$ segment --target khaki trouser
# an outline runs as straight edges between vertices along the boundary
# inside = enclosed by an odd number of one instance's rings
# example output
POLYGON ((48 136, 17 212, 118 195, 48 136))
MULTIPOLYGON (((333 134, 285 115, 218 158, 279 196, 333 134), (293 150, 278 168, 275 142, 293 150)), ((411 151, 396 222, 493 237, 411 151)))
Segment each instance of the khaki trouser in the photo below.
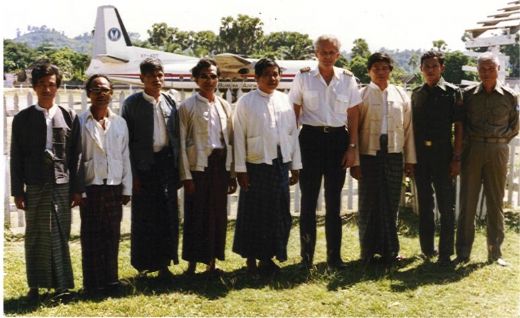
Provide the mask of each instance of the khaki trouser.
POLYGON ((470 141, 464 148, 462 159, 460 203, 460 211, 457 234, 456 253, 459 258, 469 258, 474 238, 475 226, 475 217, 481 185, 483 185, 487 209, 487 234, 488 258, 495 260, 501 256, 501 247, 504 237, 504 216, 502 208, 507 170, 509 151, 508 145, 504 143, 489 143, 470 141))

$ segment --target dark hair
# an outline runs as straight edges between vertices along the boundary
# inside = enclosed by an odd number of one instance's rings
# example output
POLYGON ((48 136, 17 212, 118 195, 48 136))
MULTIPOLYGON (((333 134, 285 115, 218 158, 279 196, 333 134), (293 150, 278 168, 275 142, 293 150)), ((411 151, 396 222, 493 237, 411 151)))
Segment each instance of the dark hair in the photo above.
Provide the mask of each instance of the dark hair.
POLYGON ((445 58, 443 53, 439 51, 435 51, 431 50, 426 52, 421 56, 420 62, 422 67, 424 61, 427 59, 433 58, 437 58, 438 61, 440 65, 444 65, 444 60, 445 58))
POLYGON ((281 70, 279 65, 273 60, 269 58, 262 58, 255 63, 255 74, 257 77, 262 76, 265 69, 269 67, 277 67, 280 74, 281 74, 281 70))
POLYGON ((46 60, 41 60, 36 63, 32 70, 31 75, 31 83, 34 89, 40 79, 47 76, 56 75, 56 83, 57 87, 60 87, 62 79, 62 76, 60 72, 58 67, 46 60))
POLYGON ((198 61, 198 62, 191 70, 192 75, 194 78, 198 78, 202 70, 210 67, 213 66, 217 67, 217 75, 220 75, 220 71, 215 60, 208 58, 203 58, 198 61))
POLYGON ((85 83, 85 87, 84 85, 85 90, 87 93, 88 94, 93 81, 97 78, 105 78, 108 82, 111 90, 113 87, 112 83, 108 77, 106 75, 102 74, 93 74, 93 75, 89 77, 87 81, 85 83))
POLYGON ((373 65, 374 64, 378 62, 384 62, 388 64, 390 68, 390 70, 393 70, 393 61, 391 57, 386 53, 382 52, 376 52, 371 55, 368 59, 367 64, 367 69, 370 70, 373 65))
POLYGON ((161 60, 157 58, 145 58, 140 64, 140 71, 141 75, 149 74, 153 74, 154 72, 159 71, 164 72, 164 71, 161 60))

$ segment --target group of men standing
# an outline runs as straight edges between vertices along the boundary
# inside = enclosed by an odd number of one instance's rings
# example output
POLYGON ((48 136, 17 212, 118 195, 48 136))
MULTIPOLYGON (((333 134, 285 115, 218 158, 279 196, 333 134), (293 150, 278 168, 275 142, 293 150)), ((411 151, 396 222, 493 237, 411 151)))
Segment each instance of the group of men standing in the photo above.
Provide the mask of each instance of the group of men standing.
POLYGON ((92 106, 78 117, 71 109, 54 103, 61 80, 60 70, 48 63, 40 63, 32 70, 32 84, 39 102, 15 115, 12 128, 11 159, 12 192, 17 208, 26 210, 26 264, 30 299, 38 299, 40 288, 55 288, 58 297, 66 296, 73 283, 68 241, 70 233, 71 207, 80 206, 84 288, 86 292, 96 293, 121 287, 117 272, 122 206, 132 199, 131 264, 142 276, 156 271, 161 279, 171 279, 169 264, 178 263, 179 225, 177 188, 185 187, 185 213, 183 258, 190 262, 188 273, 195 273, 196 262, 206 263, 210 272, 215 272, 215 258, 224 260, 227 194, 235 191, 238 179, 240 194, 233 251, 245 258, 248 272, 278 270, 272 258, 287 260, 287 243, 292 222, 289 211, 289 185, 299 182, 302 194, 300 224, 301 266, 308 270, 313 266, 316 238, 316 212, 318 197, 323 178, 326 206, 325 225, 328 268, 335 271, 345 267, 341 254, 341 194, 348 167, 360 183, 360 205, 366 207, 360 220, 360 236, 363 261, 371 261, 373 254, 386 254, 373 246, 391 246, 391 261, 399 260, 393 187, 385 188, 390 180, 415 173, 420 209, 420 245, 427 259, 439 255, 439 264, 451 264, 455 240, 454 177, 461 173, 461 209, 458 224, 456 250, 458 262, 468 262, 473 241, 475 211, 482 183, 487 203, 489 260, 505 266, 500 249, 504 236, 502 203, 507 169, 508 143, 518 132, 518 102, 515 94, 497 82, 499 63, 495 56, 485 53, 478 59, 478 69, 482 83, 462 91, 442 78, 444 59, 440 52, 426 52, 420 60, 425 83, 413 91, 411 101, 401 90, 387 84, 392 67, 390 58, 379 52, 370 57, 368 68, 373 82, 360 92, 353 73, 334 66, 340 55, 340 42, 333 36, 320 36, 314 44, 318 67, 302 69, 296 76, 288 96, 276 90, 282 70, 274 60, 262 59, 255 64, 255 77, 259 88, 240 97, 233 115, 226 101, 214 96, 219 70, 213 60, 202 59, 191 72, 201 91, 183 102, 179 109, 172 96, 161 92, 164 84, 164 71, 158 59, 144 59, 140 68, 144 91, 126 98, 119 117, 108 108, 113 91, 112 83, 105 75, 95 74, 84 85, 92 106), (434 246, 433 184, 441 218, 439 250, 434 246))

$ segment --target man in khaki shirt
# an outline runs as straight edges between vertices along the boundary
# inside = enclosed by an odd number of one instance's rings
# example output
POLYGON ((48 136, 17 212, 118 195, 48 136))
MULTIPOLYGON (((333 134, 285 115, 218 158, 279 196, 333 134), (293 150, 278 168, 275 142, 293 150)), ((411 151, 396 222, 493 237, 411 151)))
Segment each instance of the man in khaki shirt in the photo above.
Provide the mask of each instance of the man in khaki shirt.
POLYGON ((465 263, 469 261, 475 230, 475 217, 481 184, 483 186, 487 209, 487 231, 488 261, 497 263, 502 266, 507 266, 507 262, 502 259, 501 247, 504 237, 504 218, 502 208, 509 153, 508 144, 512 138, 518 134, 519 127, 518 116, 518 95, 502 85, 497 81, 500 64, 497 57, 489 53, 485 53, 478 58, 478 70, 481 83, 464 90, 464 107, 466 114, 464 126, 464 146, 462 156, 461 184, 460 201, 461 205, 456 242, 457 263, 465 263))

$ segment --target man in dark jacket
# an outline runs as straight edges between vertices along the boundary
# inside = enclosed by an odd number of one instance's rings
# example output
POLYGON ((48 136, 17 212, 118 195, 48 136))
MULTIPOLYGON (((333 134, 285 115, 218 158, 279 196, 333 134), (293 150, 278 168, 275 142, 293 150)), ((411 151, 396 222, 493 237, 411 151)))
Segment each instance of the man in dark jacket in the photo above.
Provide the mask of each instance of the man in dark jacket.
POLYGON ((140 64, 141 78, 144 85, 144 91, 129 96, 125 101, 120 114, 127 122, 129 133, 129 146, 133 177, 133 188, 131 238, 131 264, 142 274, 159 271, 159 277, 169 279, 172 275, 168 268, 171 262, 178 263, 178 248, 179 222, 177 200, 177 189, 179 184, 178 167, 179 141, 178 115, 174 99, 168 95, 161 93, 164 82, 164 72, 161 63, 158 59, 147 58, 140 64))
POLYGON ((79 121, 74 111, 65 106, 55 105, 55 98, 61 82, 61 74, 57 67, 47 62, 36 64, 32 71, 32 86, 38 98, 38 103, 19 112, 14 118, 12 126, 11 157, 11 192, 15 199, 16 208, 25 210, 26 227, 25 238, 26 270, 30 290, 28 296, 32 302, 39 299, 39 288, 55 288, 58 299, 69 294, 67 290, 74 287, 72 269, 68 244, 71 224, 71 207, 79 205, 84 187, 81 160, 81 145, 79 121))

